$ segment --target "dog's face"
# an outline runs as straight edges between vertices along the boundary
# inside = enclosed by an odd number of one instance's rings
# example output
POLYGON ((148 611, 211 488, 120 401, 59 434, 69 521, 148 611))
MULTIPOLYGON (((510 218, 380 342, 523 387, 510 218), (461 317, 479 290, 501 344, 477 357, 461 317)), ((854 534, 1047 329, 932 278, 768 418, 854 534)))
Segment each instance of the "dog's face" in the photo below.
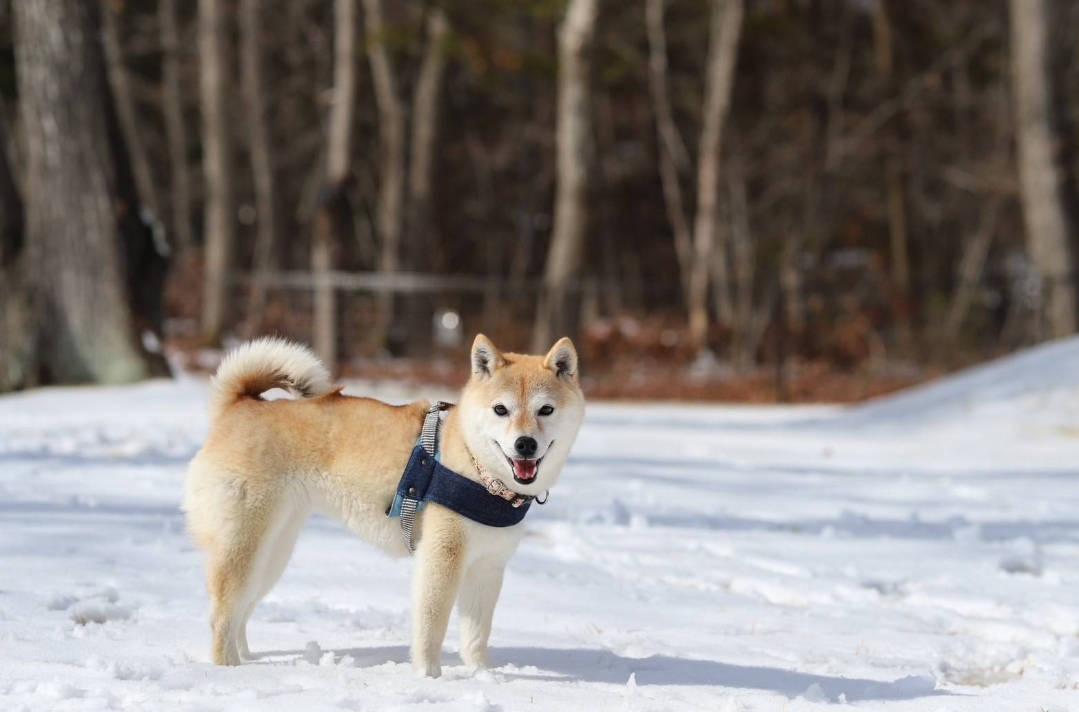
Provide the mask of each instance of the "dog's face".
POLYGON ((572 342, 564 337, 544 356, 501 353, 487 337, 478 335, 471 350, 472 376, 465 388, 459 405, 466 443, 486 471, 522 494, 540 495, 555 484, 583 420, 584 400, 578 381, 578 358, 572 342))

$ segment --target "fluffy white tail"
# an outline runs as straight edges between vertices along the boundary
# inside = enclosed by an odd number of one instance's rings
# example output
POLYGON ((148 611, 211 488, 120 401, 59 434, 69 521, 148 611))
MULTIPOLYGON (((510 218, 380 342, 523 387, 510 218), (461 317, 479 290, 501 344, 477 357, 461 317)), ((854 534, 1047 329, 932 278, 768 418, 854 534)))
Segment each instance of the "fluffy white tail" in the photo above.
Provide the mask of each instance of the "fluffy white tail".
POLYGON ((299 398, 310 398, 326 394, 333 389, 329 372, 315 354, 307 347, 281 338, 265 337, 242 344, 225 357, 212 380, 209 407, 210 419, 214 420, 230 405, 242 397, 255 397, 272 388, 286 389, 299 398))

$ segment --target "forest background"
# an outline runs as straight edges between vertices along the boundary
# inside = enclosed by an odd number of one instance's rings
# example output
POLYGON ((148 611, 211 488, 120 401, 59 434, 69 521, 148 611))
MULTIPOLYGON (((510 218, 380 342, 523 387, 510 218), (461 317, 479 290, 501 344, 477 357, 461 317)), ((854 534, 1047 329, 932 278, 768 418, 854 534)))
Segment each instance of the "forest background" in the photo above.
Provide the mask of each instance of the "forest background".
POLYGON ((15 0, 0 4, 0 392, 53 383, 126 382, 185 368, 210 368, 220 348, 261 333, 306 340, 343 375, 451 382, 464 378, 471 334, 483 331, 508 350, 543 349, 564 333, 577 339, 592 395, 745 400, 854 400, 1079 329, 1075 266, 1079 230, 1079 4, 1063 0, 277 0, 15 0))

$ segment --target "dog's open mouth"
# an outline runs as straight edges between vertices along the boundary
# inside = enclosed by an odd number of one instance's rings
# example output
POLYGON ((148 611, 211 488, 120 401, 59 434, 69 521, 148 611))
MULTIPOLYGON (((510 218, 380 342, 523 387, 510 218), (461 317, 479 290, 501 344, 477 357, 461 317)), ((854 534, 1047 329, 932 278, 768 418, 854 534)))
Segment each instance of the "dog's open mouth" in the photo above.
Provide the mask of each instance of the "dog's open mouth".
POLYGON ((513 459, 507 458, 513 471, 514 480, 520 484, 531 484, 537 476, 539 465, 542 459, 513 459))

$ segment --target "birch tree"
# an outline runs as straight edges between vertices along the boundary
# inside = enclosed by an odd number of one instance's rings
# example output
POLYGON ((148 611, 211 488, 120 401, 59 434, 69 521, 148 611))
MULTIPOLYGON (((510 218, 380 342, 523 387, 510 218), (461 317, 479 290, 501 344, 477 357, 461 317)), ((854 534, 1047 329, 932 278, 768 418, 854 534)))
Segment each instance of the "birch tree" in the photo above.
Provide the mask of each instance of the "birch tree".
POLYGON ((411 156, 408 179, 409 219, 412 247, 416 253, 431 253, 437 249, 430 217, 434 160, 440 109, 440 98, 446 59, 445 43, 449 32, 449 24, 444 12, 438 8, 431 8, 426 20, 427 36, 427 46, 413 93, 411 138, 410 142, 411 156))
POLYGON ((571 281, 580 271, 581 256, 587 223, 588 161, 591 138, 590 104, 588 100, 591 63, 590 54, 594 40, 598 11, 598 0, 570 0, 559 36, 559 68, 556 149, 557 155, 557 178, 554 225, 544 273, 543 290, 539 304, 533 336, 534 350, 543 350, 569 329, 567 291, 571 281))
MULTIPOLYGON (((691 343, 698 351, 706 348, 708 327, 708 297, 709 270, 713 270, 713 281, 722 296, 729 293, 724 243, 718 229, 721 145, 723 129, 730 103, 734 80, 734 73, 744 13, 743 0, 714 0, 712 14, 697 179, 697 208, 694 223, 693 263, 689 283, 689 335, 691 343)), ((720 301, 720 319, 729 324, 732 308, 728 298, 720 301)))
MULTIPOLYGON (((383 275, 393 275, 399 271, 406 171, 405 160, 405 113, 398 92, 398 85, 386 45, 381 0, 363 0, 367 53, 371 69, 378 115, 381 161, 381 170, 376 221, 380 242, 379 272, 383 275)), ((379 295, 379 344, 385 346, 387 331, 393 316, 393 291, 383 290, 379 295)))
POLYGON ((218 342, 225 324, 228 278, 235 238, 235 211, 232 174, 232 145, 227 108, 231 97, 228 76, 229 59, 223 5, 220 0, 199 0, 199 75, 202 118, 203 166, 206 193, 204 239, 205 248, 204 293, 201 325, 202 339, 209 344, 218 342))
POLYGON ((345 184, 348 179, 352 154, 352 130, 356 99, 355 66, 356 24, 355 0, 334 0, 334 77, 333 98, 328 127, 326 179, 316 220, 312 251, 312 268, 316 277, 314 338, 316 351, 332 371, 337 361, 336 296, 329 278, 340 233, 338 222, 335 218, 335 207, 346 201, 345 184))
POLYGON ((265 114, 265 91, 263 85, 261 47, 262 3, 258 0, 241 0, 239 16, 241 60, 241 87, 248 130, 248 146, 256 200, 257 232, 254 254, 254 279, 250 290, 247 309, 247 331, 251 334, 257 332, 261 323, 265 299, 265 284, 260 280, 272 270, 276 240, 275 175, 270 146, 269 131, 265 114))
POLYGON ((645 20, 649 49, 649 86, 655 118, 659 153, 659 169, 665 205, 673 236, 685 301, 688 305, 690 298, 689 285, 693 259, 692 232, 686 214, 679 175, 692 169, 688 153, 674 120, 667 87, 667 49, 664 16, 665 0, 646 0, 645 20))

